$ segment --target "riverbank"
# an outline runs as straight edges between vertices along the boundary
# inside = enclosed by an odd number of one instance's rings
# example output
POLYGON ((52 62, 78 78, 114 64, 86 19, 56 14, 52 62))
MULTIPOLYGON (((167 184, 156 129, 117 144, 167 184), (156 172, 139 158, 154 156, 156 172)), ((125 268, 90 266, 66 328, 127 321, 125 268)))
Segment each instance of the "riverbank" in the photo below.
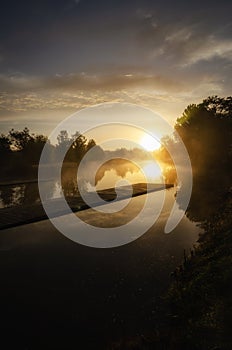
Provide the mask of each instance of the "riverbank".
POLYGON ((230 350, 232 347, 232 297, 231 297, 232 285, 232 194, 228 193, 220 209, 216 215, 200 226, 204 229, 198 241, 198 246, 192 249, 189 256, 184 251, 183 263, 176 268, 171 274, 173 281, 164 297, 160 298, 160 305, 157 306, 158 312, 157 324, 154 328, 153 332, 144 330, 140 336, 132 338, 126 341, 124 340, 114 346, 110 347, 111 350, 142 349, 195 350, 230 350))
POLYGON ((231 295, 232 287, 232 219, 231 215, 232 209, 232 196, 230 192, 225 199, 225 203, 214 217, 210 218, 207 223, 201 224, 205 231, 199 240, 199 245, 190 258, 184 260, 183 269, 175 276, 175 280, 168 293, 167 300, 175 324, 171 332, 172 343, 177 345, 172 349, 215 349, 228 350, 232 348, 232 299, 231 295))

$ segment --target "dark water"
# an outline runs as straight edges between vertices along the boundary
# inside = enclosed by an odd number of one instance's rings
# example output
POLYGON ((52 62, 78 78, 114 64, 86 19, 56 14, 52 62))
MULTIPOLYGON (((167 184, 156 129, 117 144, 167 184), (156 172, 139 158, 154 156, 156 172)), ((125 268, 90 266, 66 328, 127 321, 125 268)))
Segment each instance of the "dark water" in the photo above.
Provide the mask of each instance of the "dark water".
MULTIPOLYGON (((160 298, 164 295, 171 280, 170 273, 182 260, 184 249, 188 250, 197 240, 199 229, 185 217, 174 231, 169 235, 164 234, 163 229, 173 203, 175 190, 171 189, 166 191, 166 201, 159 219, 142 237, 127 245, 112 249, 99 249, 82 246, 71 241, 58 232, 48 220, 41 222, 2 231, 0 236, 1 312, 1 317, 3 321, 1 341, 7 341, 9 346, 4 349, 11 349, 13 343, 17 342, 17 348, 24 349, 104 349, 121 339, 142 334, 146 328, 154 331, 159 317, 160 298)), ((81 213, 83 220, 96 224, 101 222, 101 214, 97 215, 93 210, 89 209, 81 213)), ((145 197, 144 196, 131 199, 135 212, 145 197)), ((113 220, 120 222, 122 216, 116 216, 113 220)))
MULTIPOLYGON (((0 186, 0 208, 10 207, 22 205, 28 205, 40 202, 40 198, 39 193, 38 186, 37 182, 33 182, 29 183, 23 183, 0 186)), ((48 181, 43 183, 47 191, 48 199, 53 198, 60 195, 61 187, 58 181, 48 181)))
MULTIPOLYGON (((61 197, 60 196, 63 190, 65 196, 71 197, 78 194, 78 189, 80 186, 84 188, 88 191, 94 190, 94 187, 89 178, 89 174, 93 171, 97 164, 90 162, 86 168, 86 177, 78 179, 78 185, 77 182, 77 173, 75 167, 67 166, 62 171, 62 179, 58 179, 51 171, 50 177, 48 173, 46 178, 52 178, 54 180, 43 181, 40 186, 44 188, 48 199, 61 197)), ((115 184, 119 181, 126 179, 132 184, 146 182, 144 175, 140 169, 133 164, 128 165, 128 163, 121 165, 117 164, 104 165, 97 174, 96 184, 96 189, 99 190, 115 187, 115 184)), ((40 201, 38 186, 37 181, 32 182, 4 185, 0 185, 0 208, 22 205, 28 205, 36 203, 40 201)), ((160 173, 155 166, 150 165, 148 161, 140 162, 141 168, 148 172, 147 177, 149 182, 161 183, 160 173)))

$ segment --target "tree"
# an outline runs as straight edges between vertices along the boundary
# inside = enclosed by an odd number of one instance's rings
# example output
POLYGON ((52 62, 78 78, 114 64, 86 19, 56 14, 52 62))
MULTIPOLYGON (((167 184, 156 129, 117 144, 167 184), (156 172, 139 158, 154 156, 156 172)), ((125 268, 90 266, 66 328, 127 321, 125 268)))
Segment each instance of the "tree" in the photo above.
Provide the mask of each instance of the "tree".
POLYGON ((193 173, 193 190, 188 212, 189 217, 194 220, 204 220, 215 212, 222 198, 231 186, 232 172, 231 162, 232 158, 232 101, 232 97, 222 98, 214 96, 206 99, 201 103, 197 105, 189 105, 185 110, 181 117, 177 119, 175 127, 176 130, 183 140, 188 151, 191 160, 193 173))
POLYGON ((12 146, 14 150, 21 151, 25 150, 25 149, 32 140, 33 139, 32 134, 31 136, 29 130, 26 126, 22 131, 18 131, 13 129, 9 132, 9 134, 11 145, 12 146))
POLYGON ((56 147, 56 154, 57 160, 61 161, 63 157, 62 155, 67 153, 67 152, 71 146, 72 142, 72 141, 69 137, 68 132, 65 130, 61 130, 58 136, 57 137, 58 144, 56 147))
POLYGON ((5 153, 3 154, 11 152, 11 142, 8 135, 7 136, 3 134, 1 134, 0 137, 0 153, 5 153))

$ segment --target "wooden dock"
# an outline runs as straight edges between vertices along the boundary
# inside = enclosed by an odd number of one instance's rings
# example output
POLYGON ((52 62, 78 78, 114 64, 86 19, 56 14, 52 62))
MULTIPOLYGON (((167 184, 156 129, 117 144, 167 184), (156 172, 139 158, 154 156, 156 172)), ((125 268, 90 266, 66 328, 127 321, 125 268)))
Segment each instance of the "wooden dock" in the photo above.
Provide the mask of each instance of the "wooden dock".
MULTIPOLYGON (((0 230, 40 221, 48 219, 46 214, 41 203, 35 203, 37 204, 17 206, 6 208, 0 209, 0 230)), ((171 184, 149 184, 149 189, 147 190, 147 183, 139 183, 132 185, 133 189, 132 197, 143 195, 149 192, 153 192, 163 190, 174 186, 171 184)), ((90 208, 79 195, 75 197, 66 198, 68 204, 72 211, 75 212, 85 210, 90 208)), ((100 197, 107 202, 110 202, 116 199, 116 193, 114 188, 104 189, 106 190, 97 191, 100 197)), ((54 217, 68 214, 68 212, 65 212, 62 206, 61 200, 58 198, 56 199, 51 199, 55 204, 56 209, 54 213, 54 217)), ((120 200, 130 198, 131 188, 130 186, 123 186, 117 189, 120 193, 120 200)), ((101 203, 95 202, 93 208, 98 206, 103 204, 101 203)))

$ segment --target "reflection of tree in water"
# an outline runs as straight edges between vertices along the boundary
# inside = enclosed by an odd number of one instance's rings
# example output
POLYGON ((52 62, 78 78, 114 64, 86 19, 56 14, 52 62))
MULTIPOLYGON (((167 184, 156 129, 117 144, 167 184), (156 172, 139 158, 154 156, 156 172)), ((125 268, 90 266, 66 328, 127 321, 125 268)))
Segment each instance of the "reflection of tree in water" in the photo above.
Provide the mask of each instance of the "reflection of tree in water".
POLYGON ((32 204, 38 202, 39 198, 40 199, 38 187, 37 183, 29 183, 24 185, 24 193, 22 199, 21 204, 32 204))
MULTIPOLYGON (((36 183, 23 183, 25 184, 20 184, 8 186, 1 186, 0 195, 1 200, 3 208, 4 207, 9 207, 21 205, 31 205, 40 202, 40 197, 39 193, 38 184, 36 183)), ((54 191, 55 184, 52 182, 44 182, 43 185, 47 189, 48 197, 48 198, 52 198, 54 191)))
POLYGON ((14 195, 14 188, 12 187, 5 186, 1 188, 0 194, 2 203, 4 207, 7 207, 12 206, 14 195))
POLYGON ((94 186, 95 185, 97 185, 99 181, 101 181, 105 175, 106 172, 111 170, 115 170, 116 174, 121 178, 125 178, 128 172, 132 174, 140 171, 140 168, 134 163, 130 161, 123 159, 112 159, 103 164, 97 172, 95 182, 94 186))
POLYGON ((78 195, 79 193, 78 189, 77 182, 75 179, 71 180, 71 179, 67 181, 66 182, 62 181, 62 190, 64 194, 65 197, 73 197, 78 195))
POLYGON ((6 207, 8 207, 20 205, 23 203, 25 194, 25 189, 26 185, 24 184, 20 184, 22 185, 6 186, 2 186, 1 189, 0 194, 3 206, 6 207))
MULTIPOLYGON (((68 163, 63 165, 61 175, 61 188, 56 188, 58 182, 54 180, 52 181, 43 182, 42 185, 46 190, 47 198, 53 198, 54 194, 58 195, 62 188, 65 197, 71 197, 78 196, 79 192, 78 188, 81 186, 86 189, 87 185, 90 181, 88 175, 96 165, 92 160, 86 164, 86 177, 77 182, 77 169, 78 165, 75 163, 68 163)), ((8 207, 22 205, 31 205, 40 202, 40 198, 38 184, 36 183, 26 183, 15 185, 5 186, 1 186, 0 196, 3 207, 8 207)), ((102 165, 97 173, 95 184, 90 184, 93 186, 97 185, 104 177, 107 171, 114 170, 118 176, 125 178, 128 172, 132 174, 139 171, 139 167, 132 162, 122 159, 114 159, 109 161, 108 161, 102 165)))
POLYGON ((77 164, 75 163, 70 163, 66 164, 63 164, 61 174, 61 186, 65 197, 72 197, 78 195, 77 176, 77 164))
POLYGON ((85 177, 83 178, 79 178, 77 183, 77 170, 78 166, 74 163, 64 164, 62 168, 61 177, 62 188, 63 192, 66 197, 70 197, 77 196, 79 192, 78 188, 82 187, 82 189, 87 189, 89 183, 91 186, 95 186, 106 176, 106 172, 111 170, 115 170, 116 174, 121 178, 125 178, 128 172, 132 174, 140 171, 140 168, 134 163, 125 159, 121 159, 117 158, 118 159, 113 159, 105 162, 102 166, 100 166, 96 174, 95 183, 92 183, 90 175, 98 165, 98 163, 93 161, 86 162, 85 166, 86 170, 85 177))

